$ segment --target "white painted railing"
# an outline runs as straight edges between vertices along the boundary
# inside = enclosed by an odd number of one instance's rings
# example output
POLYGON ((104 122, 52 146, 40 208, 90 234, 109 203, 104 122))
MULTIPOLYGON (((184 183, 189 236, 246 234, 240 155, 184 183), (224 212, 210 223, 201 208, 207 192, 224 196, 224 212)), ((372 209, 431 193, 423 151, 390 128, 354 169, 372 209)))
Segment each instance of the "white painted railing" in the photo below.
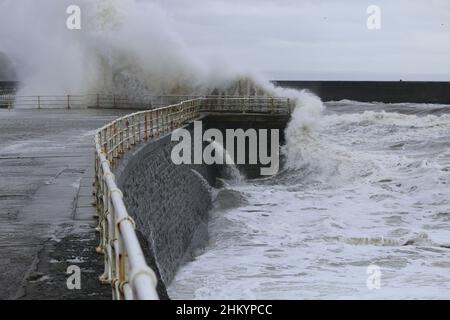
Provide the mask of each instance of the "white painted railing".
POLYGON ((264 109, 281 109, 278 107, 286 103, 286 99, 278 98, 250 96, 197 96, 175 95, 165 95, 161 96, 145 95, 138 97, 132 97, 123 95, 103 94, 71 95, 41 95, 19 96, 10 91, 0 91, 0 106, 12 109, 17 108, 39 109, 56 108, 76 109, 81 108, 119 108, 138 109, 147 110, 177 104, 184 101, 201 98, 208 99, 203 101, 210 106, 221 110, 226 107, 240 111, 242 106, 256 109, 260 112, 264 109))
POLYGON ((194 98, 190 96, 177 96, 173 95, 163 96, 153 96, 147 95, 140 97, 131 97, 122 95, 100 94, 74 95, 41 95, 19 96, 14 93, 5 91, 0 93, 0 103, 3 107, 14 108, 42 109, 53 108, 64 108, 68 109, 87 108, 120 108, 147 109, 151 109, 176 103, 194 98))
POLYGON ((146 264, 145 258, 135 232, 135 223, 128 213, 123 200, 123 194, 116 184, 114 175, 112 171, 117 165, 120 158, 136 145, 142 142, 157 138, 198 118, 202 112, 225 112, 286 114, 290 112, 290 100, 283 98, 232 97, 209 97, 190 100, 166 107, 134 113, 120 118, 99 129, 95 138, 96 153, 95 162, 96 179, 95 183, 97 212, 99 219, 100 244, 96 250, 104 255, 105 265, 104 274, 100 277, 101 281, 112 285, 113 299, 158 299, 158 295, 156 290, 157 280, 155 273, 146 264))

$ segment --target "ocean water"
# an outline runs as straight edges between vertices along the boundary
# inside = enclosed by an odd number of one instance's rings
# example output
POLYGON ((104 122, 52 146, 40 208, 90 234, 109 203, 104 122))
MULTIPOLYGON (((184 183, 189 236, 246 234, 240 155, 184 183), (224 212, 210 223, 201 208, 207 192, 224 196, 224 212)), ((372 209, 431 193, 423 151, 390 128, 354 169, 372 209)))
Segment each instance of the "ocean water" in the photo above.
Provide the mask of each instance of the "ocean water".
POLYGON ((350 101, 328 102, 321 116, 314 118, 315 126, 305 126, 301 112, 295 113, 286 133, 287 143, 283 150, 285 163, 281 172, 275 177, 230 184, 216 191, 209 224, 210 239, 208 245, 193 260, 181 268, 168 288, 171 299, 450 299, 450 106, 439 105, 363 103, 350 101), (368 267, 372 265, 378 266, 380 273, 379 290, 367 285, 368 267))

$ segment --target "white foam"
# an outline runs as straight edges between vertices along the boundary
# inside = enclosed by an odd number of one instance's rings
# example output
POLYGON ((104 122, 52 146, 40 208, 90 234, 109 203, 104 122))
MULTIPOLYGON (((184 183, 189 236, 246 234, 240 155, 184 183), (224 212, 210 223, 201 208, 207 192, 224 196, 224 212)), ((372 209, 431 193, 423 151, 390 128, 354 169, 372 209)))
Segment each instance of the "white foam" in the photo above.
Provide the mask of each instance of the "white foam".
POLYGON ((450 172, 450 120, 449 116, 422 116, 368 112, 360 113, 357 104, 352 104, 353 112, 328 112, 318 118, 321 123, 312 130, 301 130, 295 126, 295 115, 287 131, 287 146, 284 151, 289 160, 287 169, 271 180, 255 181, 231 188, 247 198, 239 208, 217 209, 213 211, 210 226, 211 242, 205 253, 197 257, 195 261, 181 268, 169 289, 172 298, 220 299, 297 299, 302 298, 353 299, 377 299, 448 298, 450 291, 450 275, 448 271, 448 230, 450 226, 450 202, 449 198, 450 172), (382 271, 381 289, 371 291, 366 287, 367 267, 372 264, 378 265, 382 271))

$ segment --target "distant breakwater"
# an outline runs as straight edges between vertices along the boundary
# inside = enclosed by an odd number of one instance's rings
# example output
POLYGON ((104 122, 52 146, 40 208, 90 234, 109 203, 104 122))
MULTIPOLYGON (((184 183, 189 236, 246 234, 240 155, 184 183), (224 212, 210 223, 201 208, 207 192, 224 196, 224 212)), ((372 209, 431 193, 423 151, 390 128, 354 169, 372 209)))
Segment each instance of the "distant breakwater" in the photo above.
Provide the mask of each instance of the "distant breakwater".
POLYGON ((306 89, 316 94, 324 101, 337 101, 346 99, 364 102, 404 103, 425 103, 450 104, 450 82, 428 82, 392 81, 272 81, 277 86, 295 89, 306 89))

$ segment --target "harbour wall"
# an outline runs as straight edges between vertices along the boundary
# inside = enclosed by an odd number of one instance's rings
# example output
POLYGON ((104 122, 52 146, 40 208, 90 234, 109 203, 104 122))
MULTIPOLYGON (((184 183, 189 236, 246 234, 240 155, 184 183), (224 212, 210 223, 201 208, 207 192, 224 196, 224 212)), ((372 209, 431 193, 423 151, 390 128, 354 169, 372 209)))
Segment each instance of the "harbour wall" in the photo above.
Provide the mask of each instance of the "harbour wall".
POLYGON ((345 99, 366 102, 403 103, 421 103, 450 104, 450 82, 432 82, 390 81, 272 81, 277 86, 301 90, 306 89, 316 94, 324 101, 337 101, 345 99))

